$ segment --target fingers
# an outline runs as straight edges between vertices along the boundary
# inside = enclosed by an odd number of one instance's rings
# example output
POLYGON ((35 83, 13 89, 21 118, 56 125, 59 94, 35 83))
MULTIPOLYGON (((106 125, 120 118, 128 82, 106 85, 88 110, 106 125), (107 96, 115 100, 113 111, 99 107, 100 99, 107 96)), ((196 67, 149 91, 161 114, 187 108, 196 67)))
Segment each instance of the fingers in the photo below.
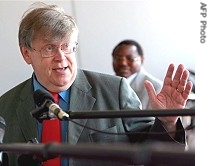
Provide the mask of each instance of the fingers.
POLYGON ((187 79, 189 74, 187 70, 185 70, 183 65, 181 64, 180 64, 177 69, 175 73, 174 77, 172 81, 171 86, 177 90, 177 91, 181 92, 185 89, 182 89, 185 87, 187 79))
POLYGON ((150 81, 146 80, 145 79, 144 84, 147 90, 148 95, 150 99, 150 101, 153 101, 156 97, 156 93, 153 85, 150 81))
POLYGON ((175 66, 173 65, 175 64, 170 64, 167 71, 164 81, 164 85, 168 85, 171 86, 172 82, 172 78, 175 66))
POLYGON ((177 91, 181 93, 184 91, 188 80, 189 74, 190 73, 186 70, 184 70, 184 71, 180 78, 175 78, 174 76, 174 82, 177 82, 179 79, 178 85, 175 85, 177 91))
POLYGON ((182 93, 184 99, 187 100, 189 95, 191 92, 193 85, 194 84, 190 81, 188 81, 185 88, 182 93))
POLYGON ((175 73, 173 80, 172 78, 171 86, 175 89, 177 93, 181 93, 182 94, 184 99, 187 99, 191 91, 193 85, 192 82, 188 81, 189 73, 189 71, 184 68, 184 65, 180 64, 177 69, 175 73))
POLYGON ((174 64, 170 64, 167 71, 166 76, 164 80, 164 84, 167 85, 171 86, 177 93, 182 93, 186 96, 185 97, 190 93, 192 88, 192 84, 191 82, 189 83, 188 79, 189 75, 189 71, 185 69, 184 65, 182 64, 180 64, 177 68, 176 72, 175 73, 173 78, 174 68, 175 68, 174 64))

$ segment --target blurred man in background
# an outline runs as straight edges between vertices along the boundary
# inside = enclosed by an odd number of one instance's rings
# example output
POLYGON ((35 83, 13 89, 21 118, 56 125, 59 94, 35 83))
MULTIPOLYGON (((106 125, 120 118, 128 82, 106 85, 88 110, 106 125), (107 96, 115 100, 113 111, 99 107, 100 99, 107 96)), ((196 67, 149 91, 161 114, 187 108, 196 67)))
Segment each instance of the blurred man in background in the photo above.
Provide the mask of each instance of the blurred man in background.
POLYGON ((154 86, 156 93, 159 93, 162 87, 162 82, 146 71, 144 67, 143 68, 144 61, 144 57, 143 50, 138 42, 133 40, 124 40, 117 44, 114 48, 112 53, 113 59, 113 68, 117 76, 125 77, 134 91, 135 91, 142 103, 142 109, 151 109, 151 106, 149 102, 149 99, 144 83, 145 80, 149 80, 154 86))

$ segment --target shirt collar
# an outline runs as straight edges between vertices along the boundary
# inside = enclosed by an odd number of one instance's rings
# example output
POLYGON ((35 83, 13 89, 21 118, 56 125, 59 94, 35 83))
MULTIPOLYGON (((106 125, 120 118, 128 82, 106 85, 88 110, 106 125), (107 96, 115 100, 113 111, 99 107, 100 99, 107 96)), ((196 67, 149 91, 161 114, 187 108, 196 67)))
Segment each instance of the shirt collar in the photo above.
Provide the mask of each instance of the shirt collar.
MULTIPOLYGON (((32 79, 33 79, 33 83, 34 91, 39 90, 37 89, 45 90, 47 89, 43 87, 37 80, 35 74, 33 74, 32 79)), ((59 96, 67 103, 69 103, 69 100, 70 88, 67 90, 59 93, 59 96)))
POLYGON ((127 78, 128 83, 131 84, 131 83, 135 78, 137 74, 137 72, 128 77, 127 78))

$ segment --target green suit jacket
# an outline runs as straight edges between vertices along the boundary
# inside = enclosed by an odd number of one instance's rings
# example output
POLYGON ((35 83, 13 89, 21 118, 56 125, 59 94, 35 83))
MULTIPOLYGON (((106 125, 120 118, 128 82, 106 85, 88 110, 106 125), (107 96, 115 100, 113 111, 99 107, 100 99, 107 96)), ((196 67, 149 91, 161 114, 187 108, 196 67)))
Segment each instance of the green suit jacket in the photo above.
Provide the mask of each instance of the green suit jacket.
MULTIPOLYGON (((133 90, 124 78, 78 69, 77 77, 71 87, 70 102, 70 111, 81 111, 83 112, 113 110, 132 109, 136 110, 141 108, 141 103, 133 90)), ((4 94, 0 98, 0 115, 6 120, 6 130, 3 142, 8 143, 27 142, 33 138, 38 138, 37 125, 37 120, 31 115, 31 111, 36 108, 33 98, 34 89, 33 88, 32 78, 29 79, 16 86, 4 94)), ((68 126, 68 143, 74 144, 81 143, 88 143, 95 142, 99 143, 128 142, 139 142, 146 141, 147 135, 141 134, 129 136, 123 135, 106 135, 102 133, 94 131, 84 127, 87 126, 102 131, 119 133, 120 132, 143 131, 149 130, 154 123, 154 117, 148 117, 146 118, 125 118, 103 119, 75 119, 76 122, 84 126, 83 127, 75 124, 69 121, 68 126)), ((70 165, 103 165, 104 162, 100 163, 100 161, 94 164, 89 161, 83 162, 80 158, 80 160, 69 159, 70 165)), ((17 161, 18 155, 9 153, 9 162, 11 166, 17 165, 17 161)), ((160 130, 161 125, 156 122, 158 124, 152 128, 160 130)), ((166 139, 170 140, 170 136, 166 136, 166 139)))

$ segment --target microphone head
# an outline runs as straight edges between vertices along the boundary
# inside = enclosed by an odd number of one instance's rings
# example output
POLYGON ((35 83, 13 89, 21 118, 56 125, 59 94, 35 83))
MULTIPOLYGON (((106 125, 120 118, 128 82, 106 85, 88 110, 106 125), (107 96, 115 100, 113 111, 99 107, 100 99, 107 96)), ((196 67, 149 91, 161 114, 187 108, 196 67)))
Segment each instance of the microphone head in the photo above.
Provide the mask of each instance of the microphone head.
POLYGON ((54 99, 54 97, 47 91, 38 89, 38 90, 35 91, 33 95, 34 100, 36 104, 36 105, 40 107, 46 100, 49 100, 55 102, 54 99))

